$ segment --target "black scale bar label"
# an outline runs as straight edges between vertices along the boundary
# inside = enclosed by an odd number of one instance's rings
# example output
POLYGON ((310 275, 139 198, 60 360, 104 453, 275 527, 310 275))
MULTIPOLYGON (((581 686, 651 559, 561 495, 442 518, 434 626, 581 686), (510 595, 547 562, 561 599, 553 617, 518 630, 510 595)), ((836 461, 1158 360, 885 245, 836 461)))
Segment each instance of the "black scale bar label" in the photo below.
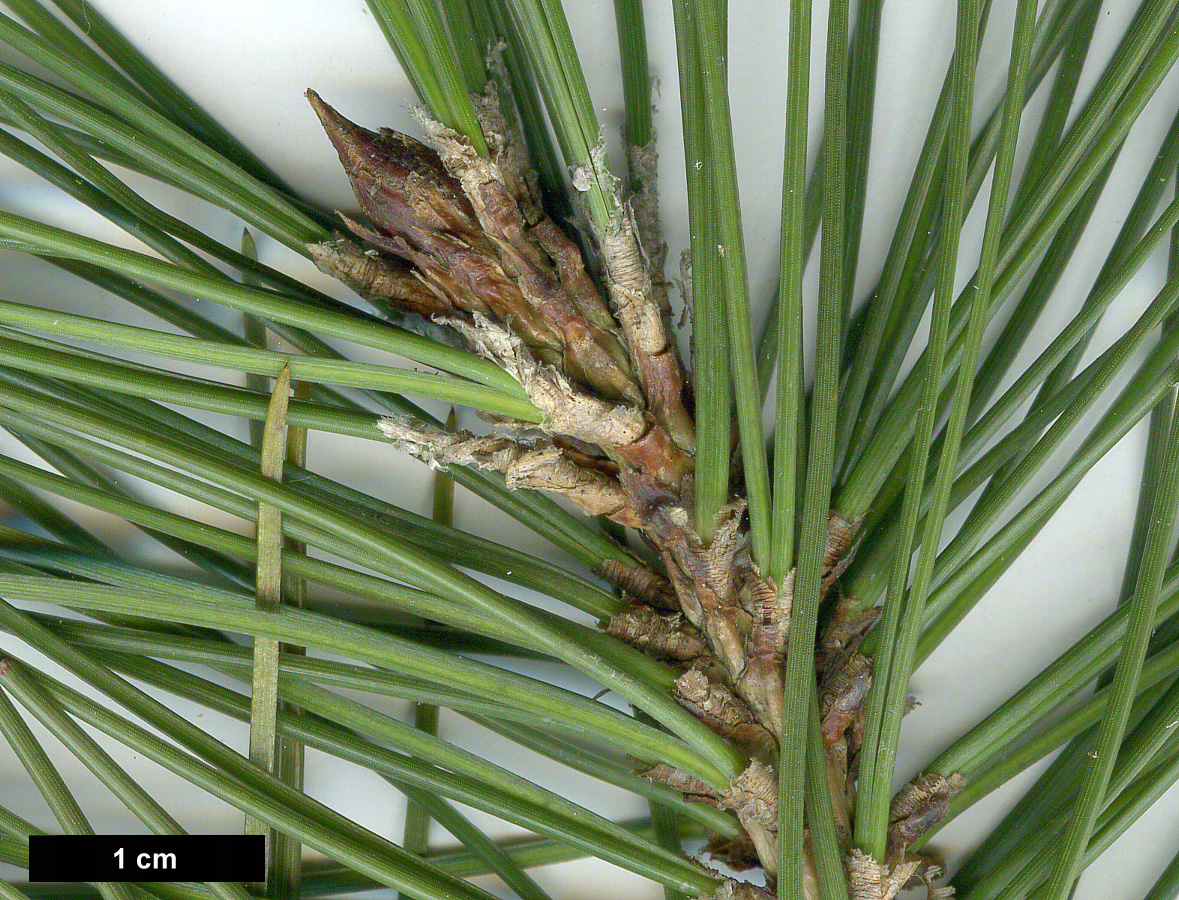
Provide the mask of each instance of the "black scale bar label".
POLYGON ((29 860, 29 882, 152 882, 193 881, 259 882, 265 879, 265 838, 260 835, 85 835, 48 836, 32 835, 30 839, 29 860))

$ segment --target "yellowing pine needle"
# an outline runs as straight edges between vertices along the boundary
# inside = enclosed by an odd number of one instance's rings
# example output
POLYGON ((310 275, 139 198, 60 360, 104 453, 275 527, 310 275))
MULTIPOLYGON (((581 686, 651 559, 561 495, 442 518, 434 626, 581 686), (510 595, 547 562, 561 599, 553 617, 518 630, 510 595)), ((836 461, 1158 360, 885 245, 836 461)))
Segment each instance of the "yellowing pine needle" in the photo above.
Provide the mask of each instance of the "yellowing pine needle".
MULTIPOLYGON (((259 637, 255 639, 250 722, 249 759, 269 774, 274 771, 275 761, 278 663, 279 643, 276 639, 259 637)), ((257 534, 256 605, 259 610, 277 611, 282 597, 282 526, 281 511, 273 505, 260 503, 258 509, 257 534)), ((261 470, 264 477, 281 482, 285 447, 286 415, 290 390, 290 370, 285 365, 276 379, 263 430, 261 453, 261 470)), ((272 870, 273 835, 265 824, 251 817, 246 817, 246 834, 267 834, 267 874, 272 870)))

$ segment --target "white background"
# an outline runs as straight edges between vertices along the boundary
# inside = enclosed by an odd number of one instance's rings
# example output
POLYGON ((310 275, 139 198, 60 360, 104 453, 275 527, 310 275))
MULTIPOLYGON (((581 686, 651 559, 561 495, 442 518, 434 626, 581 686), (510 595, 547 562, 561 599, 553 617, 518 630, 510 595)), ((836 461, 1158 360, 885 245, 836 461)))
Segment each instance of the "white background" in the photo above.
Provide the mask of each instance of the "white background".
MULTIPOLYGON (((96 0, 92 3, 215 117, 309 197, 330 207, 352 208, 350 190, 302 94, 310 86, 347 116, 371 127, 386 125, 412 131, 408 108, 414 99, 362 0, 198 0, 96 0)), ((1140 427, 1099 464, 1042 534, 959 630, 914 677, 912 690, 922 703, 906 721, 898 780, 905 779, 1108 613, 1119 585, 1137 489, 1145 432, 1140 427)), ((877 276, 951 51, 953 3, 890 0, 887 5, 857 302, 877 276)), ((760 316, 776 283, 785 61, 785 3, 737 2, 731 13, 730 77, 752 294, 760 316)), ((1091 229, 1028 347, 1040 345, 1072 315, 1100 266, 1179 99, 1179 82, 1170 77, 1129 139, 1091 229)), ((687 214, 670 3, 647 3, 660 144, 664 223, 672 264, 687 245, 687 214)), ((1082 881, 1077 900, 1141 896, 1179 845, 1179 794, 1172 790, 1082 881)), ((426 470, 377 445, 313 435, 310 448, 311 466, 425 513, 431 484, 426 470)), ((599 114, 614 148, 621 117, 621 92, 611 4, 602 0, 575 0, 566 6, 599 114)), ((308 791, 391 837, 400 834, 401 799, 376 778, 309 753, 308 791)), ((123 307, 94 291, 5 254, 0 277, 2 296, 100 315, 128 316, 123 307)), ((6 161, 0 159, 0 204, 118 242, 125 239, 6 161)), ((608 866, 572 863, 537 874, 555 898, 661 897, 659 888, 608 866)), ((123 752, 131 770, 178 802, 165 804, 191 828, 210 831, 235 828, 240 816, 123 752)), ((977 111, 991 109, 1003 83, 1013 1, 997 0, 979 70, 977 111)), ((972 848, 1018 796, 1010 789, 998 792, 944 831, 936 843, 952 863, 972 848)), ((561 560, 546 542, 460 491, 457 525, 561 560)), ((1154 258, 1114 305, 1099 332, 1089 358, 1129 325, 1161 285, 1165 260, 1154 258)), ((65 752, 53 751, 100 831, 134 830, 137 826, 65 752)), ((524 773, 611 814, 642 814, 632 799, 569 779, 540 760, 521 761, 524 773)), ((44 828, 55 826, 5 745, 0 748, 0 798, 44 828)), ((171 211, 191 218, 220 240, 236 242, 241 224, 190 199, 162 191, 171 211)), ((1133 4, 1107 3, 1094 46, 1094 58, 1104 59, 1122 33, 1133 4)), ((263 258, 344 297, 304 261, 264 240, 263 258)), ((819 122, 825 13, 819 8, 815 21, 812 124, 819 122)), ((478 741, 481 750, 497 742, 448 717, 443 734, 458 741, 478 741)), ((218 733, 244 749, 244 727, 217 722, 218 733)), ((977 249, 964 251, 958 284, 964 284, 978 259, 977 249)), ((989 181, 966 230, 978 237, 989 181)), ((133 533, 100 521, 111 541, 134 541, 133 533)), ((1100 72, 1092 66, 1083 79, 1082 96, 1100 72)), ((478 815, 496 833, 511 830, 478 815)), ((809 272, 807 296, 814 297, 814 272, 809 272)))

